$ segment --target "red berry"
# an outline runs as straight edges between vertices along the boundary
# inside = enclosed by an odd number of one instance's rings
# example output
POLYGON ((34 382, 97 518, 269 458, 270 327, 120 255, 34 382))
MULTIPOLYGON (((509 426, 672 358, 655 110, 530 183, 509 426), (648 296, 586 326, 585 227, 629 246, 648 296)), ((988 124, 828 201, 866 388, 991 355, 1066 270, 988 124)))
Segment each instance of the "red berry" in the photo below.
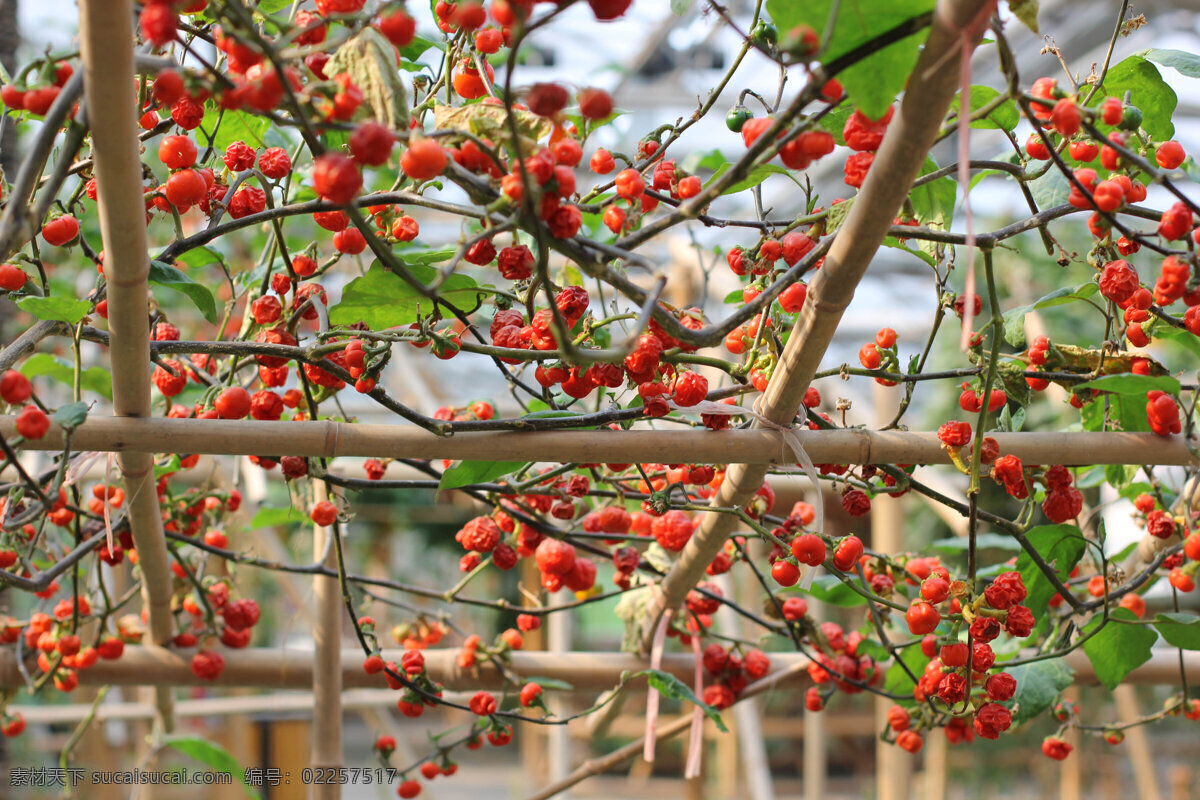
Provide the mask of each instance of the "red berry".
POLYGON ((26 405, 16 417, 15 426, 17 433, 25 439, 39 439, 44 437, 50 426, 50 420, 41 409, 34 405, 26 405))
POLYGON ((9 292, 18 291, 26 284, 27 277, 24 271, 12 264, 0 264, 0 290, 11 291, 9 292))
POLYGON ((158 156, 164 165, 171 169, 178 169, 190 167, 195 164, 198 154, 197 147, 190 137, 183 135, 166 136, 160 143, 158 149, 158 156))
POLYGON ((638 171, 628 167, 617 174, 615 181, 615 188, 618 196, 627 199, 634 200, 642 196, 645 190, 645 182, 642 176, 638 171))
POLYGON ((917 601, 910 606, 906 613, 905 618, 911 633, 915 635, 921 635, 932 633, 939 623, 941 618, 939 613, 934 606, 924 601, 917 601))
POLYGON ((1155 158, 1158 165, 1164 169, 1172 170, 1181 165, 1187 156, 1182 146, 1176 141, 1172 140, 1164 143, 1159 146, 1155 154, 1155 158))
POLYGON ((235 141, 228 146, 222 160, 231 172, 240 172, 251 168, 254 164, 257 154, 255 150, 241 141, 235 141))
POLYGON ((80 228, 78 220, 73 215, 63 215, 48 222, 43 226, 41 232, 45 241, 52 246, 61 246, 69 244, 77 238, 80 228))
POLYGON ((198 171, 191 169, 182 169, 172 174, 164 187, 164 193, 169 201, 181 211, 185 211, 202 200, 208 192, 208 186, 204 179, 198 171))
POLYGON ((779 559, 771 565, 771 573, 774 580, 782 586, 788 587, 794 585, 798 582, 800 575, 798 566, 787 560, 779 559))
POLYGON ((706 378, 698 373, 692 372, 687 372, 678 376, 674 386, 673 396, 676 404, 682 407, 689 407, 698 404, 707 396, 708 388, 708 382, 706 378))
POLYGON ((826 544, 819 536, 810 533, 799 536, 792 542, 791 549, 792 554, 802 563, 812 566, 819 566, 824 563, 826 556, 826 544))
POLYGON ((863 553, 863 543, 857 536, 850 536, 845 538, 840 542, 835 550, 833 559, 834 567, 841 571, 847 571, 853 568, 863 553))
POLYGON ((329 152, 318 157, 315 161, 313 172, 314 189, 323 198, 338 205, 347 205, 354 199, 362 185, 362 176, 352 159, 340 153, 329 152))
POLYGON ((337 520, 338 512, 337 508, 333 503, 323 500, 316 503, 310 510, 310 517, 315 524, 325 527, 332 525, 337 520))
POLYGON ((243 388, 239 386, 234 386, 224 389, 213 404, 222 419, 241 419, 249 414, 251 401, 249 393, 243 388))
POLYGON ((349 144, 350 151, 355 161, 365 165, 378 166, 385 164, 389 158, 396 139, 389 128, 375 121, 369 120, 358 125, 350 137, 349 144))
POLYGON ((540 116, 551 117, 566 107, 570 98, 568 90, 557 83, 536 83, 528 91, 525 99, 530 111, 540 116))
POLYGON ((386 13, 382 13, 376 23, 377 28, 396 48, 402 48, 411 43, 415 36, 416 21, 402 9, 397 9, 386 13))
POLYGON ((259 169, 268 179, 277 180, 285 177, 290 173, 292 165, 287 151, 279 147, 271 147, 262 151, 258 158, 259 169))
POLYGON ((695 176, 688 176, 679 181, 678 188, 678 192, 681 199, 689 199, 698 195, 702 189, 702 184, 699 178, 695 176))
POLYGON ((208 681, 215 681, 224 669, 225 663, 224 659, 219 653, 207 650, 201 650, 193 656, 191 663, 191 670, 198 678, 208 681))
POLYGON ((448 160, 444 149, 434 140, 425 138, 412 141, 400 159, 400 165, 403 172, 410 178, 418 181, 427 180, 437 176, 445 169, 448 160))

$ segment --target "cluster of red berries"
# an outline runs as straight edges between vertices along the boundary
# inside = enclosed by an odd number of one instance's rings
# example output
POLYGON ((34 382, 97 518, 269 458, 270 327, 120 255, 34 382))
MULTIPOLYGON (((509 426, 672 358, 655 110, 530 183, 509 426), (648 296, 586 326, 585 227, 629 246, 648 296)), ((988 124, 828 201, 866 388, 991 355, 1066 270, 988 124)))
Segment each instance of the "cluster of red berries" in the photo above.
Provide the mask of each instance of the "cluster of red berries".
POLYGON ((702 663, 712 682, 705 686, 702 698, 704 703, 718 710, 731 706, 750 682, 764 678, 770 671, 770 658, 758 648, 750 648, 742 654, 737 646, 727 648, 715 643, 707 646, 702 655, 702 663))

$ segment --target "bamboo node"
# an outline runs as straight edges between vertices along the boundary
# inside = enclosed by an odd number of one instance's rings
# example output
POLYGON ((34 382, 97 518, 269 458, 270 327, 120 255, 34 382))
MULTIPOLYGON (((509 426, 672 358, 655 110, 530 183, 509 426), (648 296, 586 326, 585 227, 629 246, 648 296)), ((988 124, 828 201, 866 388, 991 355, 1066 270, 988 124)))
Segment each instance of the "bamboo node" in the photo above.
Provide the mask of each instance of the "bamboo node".
POLYGON ((340 451, 339 447, 341 427, 341 423, 327 419, 326 425, 324 451, 325 457, 331 459, 337 457, 340 451))

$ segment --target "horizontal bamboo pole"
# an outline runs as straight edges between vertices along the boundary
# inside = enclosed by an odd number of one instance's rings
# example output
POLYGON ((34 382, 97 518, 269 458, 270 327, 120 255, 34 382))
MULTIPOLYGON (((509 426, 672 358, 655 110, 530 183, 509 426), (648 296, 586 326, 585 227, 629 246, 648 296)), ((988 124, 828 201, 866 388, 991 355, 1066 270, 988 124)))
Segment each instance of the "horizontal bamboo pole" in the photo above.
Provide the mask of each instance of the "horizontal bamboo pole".
MULTIPOLYGON (((680 431, 631 430, 504 432, 459 433, 445 438, 408 425, 353 424, 330 421, 289 422, 97 417, 89 418, 72 436, 72 448, 83 451, 233 455, 351 457, 623 463, 633 462, 778 464, 787 460, 781 433, 772 430, 680 431)), ((1114 464, 1197 465, 1183 436, 1164 438, 1148 433, 1100 432, 1024 432, 992 434, 1003 453, 1017 455, 1027 464, 1114 464)), ((808 455, 817 463, 868 464, 943 464, 951 461, 933 432, 853 430, 796 431, 808 455)), ((54 425, 44 438, 22 444, 28 450, 57 450, 64 446, 63 431, 54 425)), ((15 416, 0 416, 0 436, 15 437, 15 416)))
MULTIPOLYGON (((243 695, 183 700, 176 702, 175 713, 177 718, 263 714, 272 717, 292 713, 313 711, 315 702, 313 692, 272 693, 250 696, 243 695)), ((10 704, 7 711, 11 714, 21 714, 28 724, 63 724, 77 722, 91 715, 93 703, 71 703, 58 705, 32 705, 10 704)), ((152 704, 139 702, 105 702, 95 708, 95 722, 119 720, 150 720, 157 712, 152 704)), ((358 689, 341 693, 341 708, 347 712, 391 706, 396 703, 396 693, 389 689, 358 689)))
MULTIPOLYGON (((267 648, 222 651, 226 668, 215 682, 199 680, 190 670, 191 652, 129 645, 120 661, 99 661, 92 667, 78 672, 81 685, 159 686, 216 686, 311 690, 314 658, 313 652, 267 648)), ((576 690, 596 691, 616 686, 623 672, 647 669, 648 663, 643 657, 621 653, 576 651, 561 653, 514 651, 510 671, 521 678, 535 676, 568 682, 576 690)), ((424 650, 426 668, 430 676, 450 691, 500 688, 504 683, 499 671, 486 664, 466 671, 457 666, 457 648, 424 650)), ((1164 649, 1127 676, 1127 682, 1139 684, 1169 684, 1179 680, 1178 652, 1164 649)), ((345 689, 379 688, 386 685, 383 674, 367 675, 362 670, 363 654, 358 650, 342 650, 342 679, 345 689)), ((689 653, 665 653, 661 669, 691 684, 695 658, 689 653)), ((24 685, 12 650, 1 650, 0 655, 0 689, 20 687, 24 685)), ((1084 654, 1076 651, 1065 658, 1075 672, 1077 683, 1094 683, 1095 672, 1084 654)), ((807 657, 794 653, 771 653, 772 673, 807 665, 807 657)), ((806 688, 809 680, 802 669, 781 684, 789 688, 806 688)), ((1200 651, 1184 652, 1185 667, 1192 672, 1200 670, 1200 651)), ((384 650, 383 658, 399 663, 403 650, 384 650)), ((628 687, 636 691, 644 690, 646 683, 638 680, 628 687)))

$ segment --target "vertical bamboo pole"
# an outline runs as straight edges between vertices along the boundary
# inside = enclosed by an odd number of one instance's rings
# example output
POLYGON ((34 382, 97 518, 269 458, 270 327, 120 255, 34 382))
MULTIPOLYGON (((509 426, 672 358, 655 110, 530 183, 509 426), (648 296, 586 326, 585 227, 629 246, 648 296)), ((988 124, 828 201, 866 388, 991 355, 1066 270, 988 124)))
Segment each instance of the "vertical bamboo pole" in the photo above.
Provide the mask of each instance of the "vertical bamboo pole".
MULTIPOLYGON (((550 782, 559 782, 571 773, 571 742, 567 726, 553 726, 546 731, 547 739, 546 759, 550 782)), ((574 630, 574 619, 571 615, 558 613, 550 615, 547 621, 547 650, 552 653, 564 653, 570 651, 574 630)), ((564 696, 551 700, 555 713, 564 716, 570 712, 569 708, 563 707, 568 701, 564 696)), ((569 788, 562 793, 563 798, 569 797, 571 793, 569 788)), ((564 595, 571 596, 569 590, 560 590, 564 595)))
MULTIPOLYGON (((1072 757, 1061 763, 1059 770, 1060 786, 1058 797, 1062 800, 1083 800, 1083 787, 1082 754, 1077 753, 1072 757)), ((1077 703, 1079 699, 1079 690, 1077 686, 1072 686, 1065 689, 1063 698, 1077 703)), ((1068 742, 1075 746, 1079 746, 1079 735, 1073 728, 1064 736, 1068 742)))
POLYGON ((940 731, 933 731, 927 737, 923 751, 924 755, 924 766, 921 796, 926 800, 945 800, 947 793, 947 772, 948 742, 944 734, 940 731))
MULTIPOLYGON (((105 255, 114 415, 122 417, 147 417, 151 414, 149 335, 147 311, 149 263, 138 134, 133 49, 133 9, 131 0, 81 0, 79 21, 86 104, 90 123, 101 232, 105 255)), ((170 610, 171 582, 151 452, 119 453, 118 460, 129 500, 129 519, 142 573, 142 595, 153 644, 162 646, 174 635, 170 610)), ((173 698, 170 687, 157 688, 158 725, 165 731, 173 729, 173 698)))
MULTIPOLYGON (((909 800, 913 761, 915 757, 897 746, 885 743, 876 738, 876 797, 880 800, 909 800)), ((870 517, 871 546, 876 552, 893 553, 903 549, 904 503, 907 497, 893 497, 879 496, 872 503, 870 517)), ((873 390, 873 403, 875 411, 875 423, 879 426, 886 425, 893 415, 896 404, 895 394, 886 387, 876 384, 873 390)), ((876 729, 881 730, 887 723, 887 712, 894 702, 886 698, 878 697, 874 701, 876 729)))
MULTIPOLYGON (((343 613, 341 592, 337 578, 317 575, 313 579, 315 614, 313 633, 315 651, 313 676, 314 712, 311 733, 311 761, 314 768, 342 768, 343 762, 342 719, 341 621, 343 613)), ((336 550, 331 546, 332 530, 319 525, 314 525, 313 553, 315 562, 323 562, 325 566, 337 569, 336 550)), ((312 800, 340 800, 340 787, 334 784, 313 786, 312 800)), ((313 496, 315 501, 325 499, 327 491, 325 481, 314 481, 313 496)))
MULTIPOLYGON (((827 744, 825 732, 825 711, 813 712, 805 708, 803 722, 802 755, 804 800, 826 800, 827 756, 827 744)), ((814 623, 819 625, 824 615, 821 601, 809 598, 809 613, 814 623)))
MULTIPOLYGON (((775 795, 762 725, 762 709, 760 701, 755 697, 734 705, 733 716, 737 726, 733 730, 741 756, 742 782, 745 796, 750 800, 775 800, 775 795)), ((725 596, 735 598, 746 607, 753 607, 755 598, 751 596, 752 592, 741 592, 735 575, 727 573, 718 577, 717 584, 725 596)), ((736 616, 728 606, 722 605, 716 614, 723 631, 748 638, 747 626, 744 619, 736 616)))
MULTIPOLYGON (((1143 800, 1162 800, 1158 778, 1146 726, 1137 726, 1126 730, 1126 743, 1134 774, 1137 796, 1143 800)), ((1121 684, 1113 692, 1115 698, 1119 719, 1134 720, 1141 716, 1134 686, 1127 684, 1121 684)), ((1077 754, 1076 762, 1082 762, 1082 754, 1077 754)))
MULTIPOLYGON (((966 33, 978 14, 987 6, 986 0, 940 0, 937 5, 930 34, 914 69, 906 93, 878 151, 873 166, 821 268, 812 281, 803 308, 759 406, 770 425, 790 427, 807 388, 833 338, 843 314, 927 156, 959 84, 961 47, 977 45, 984 28, 966 33)), ((737 519, 729 514, 707 514, 663 582, 658 602, 659 611, 678 608, 733 530, 737 519)), ((766 473, 766 465, 730 464, 721 488, 711 502, 714 507, 739 507, 745 505, 761 485, 766 473)), ((660 614, 648 614, 644 643, 648 644, 660 614)))

